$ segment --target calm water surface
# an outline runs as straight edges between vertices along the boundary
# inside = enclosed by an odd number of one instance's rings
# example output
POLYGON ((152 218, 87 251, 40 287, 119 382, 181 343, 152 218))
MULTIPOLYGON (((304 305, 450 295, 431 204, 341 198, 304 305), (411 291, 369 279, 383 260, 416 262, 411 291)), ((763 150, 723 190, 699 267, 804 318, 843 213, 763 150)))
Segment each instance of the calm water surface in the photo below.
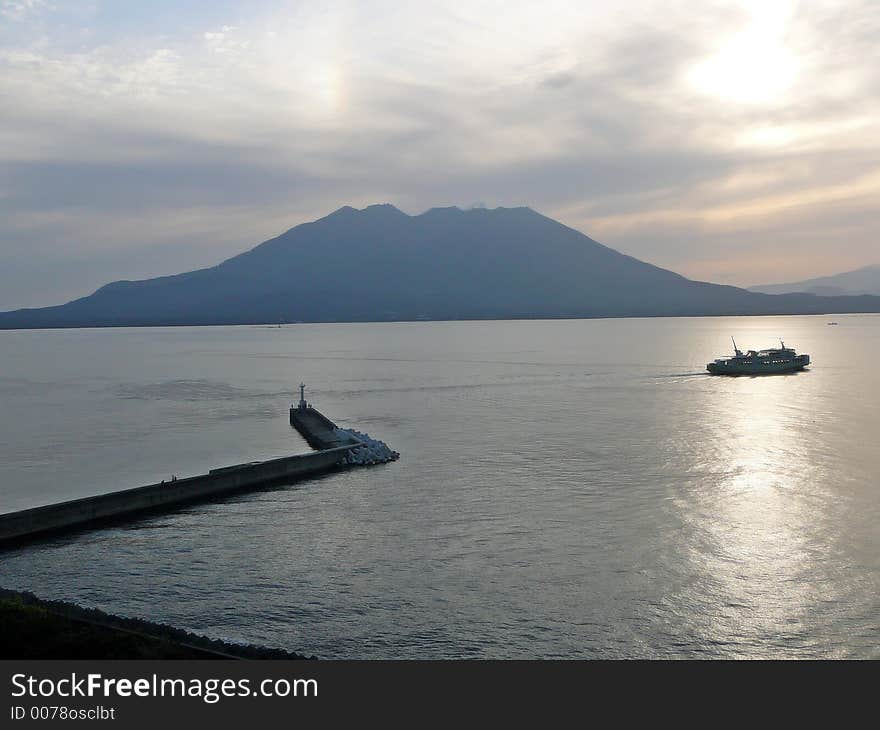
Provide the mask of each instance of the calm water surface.
POLYGON ((0 584, 233 640, 278 646, 326 657, 388 658, 495 657, 880 657, 880 400, 876 364, 880 359, 880 316, 836 316, 836 328, 820 317, 296 325, 289 326, 0 332, 0 511, 8 511, 205 471, 210 468, 308 450, 287 422, 287 408, 301 379, 310 385, 311 400, 338 423, 366 431, 403 453, 394 464, 350 471, 0 553, 0 584), (792 376, 715 378, 703 374, 706 361, 728 351, 731 333, 743 349, 773 346, 778 335, 814 359, 810 371, 792 376))

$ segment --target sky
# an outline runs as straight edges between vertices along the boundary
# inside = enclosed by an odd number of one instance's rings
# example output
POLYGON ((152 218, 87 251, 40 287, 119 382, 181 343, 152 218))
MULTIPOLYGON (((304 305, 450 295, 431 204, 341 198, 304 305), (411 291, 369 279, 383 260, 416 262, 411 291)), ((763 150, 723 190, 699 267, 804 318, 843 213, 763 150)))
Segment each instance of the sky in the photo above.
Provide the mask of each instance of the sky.
POLYGON ((389 202, 413 215, 436 206, 529 206, 623 252, 693 278, 742 286, 798 280, 880 263, 880 3, 870 0, 749 1, 541 0, 399 2, 395 0, 247 1, 0 0, 0 309, 57 304, 89 293, 111 280, 146 278, 210 266, 297 225, 345 206, 389 202))

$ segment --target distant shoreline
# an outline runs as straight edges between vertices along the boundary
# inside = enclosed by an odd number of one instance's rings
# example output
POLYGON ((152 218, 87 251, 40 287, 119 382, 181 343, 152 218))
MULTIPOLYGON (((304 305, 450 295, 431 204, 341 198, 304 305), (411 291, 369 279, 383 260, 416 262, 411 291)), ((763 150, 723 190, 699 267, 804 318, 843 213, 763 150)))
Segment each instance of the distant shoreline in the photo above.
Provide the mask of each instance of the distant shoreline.
POLYGON ((361 319, 273 322, 256 321, 248 322, 186 322, 135 324, 95 324, 43 326, 5 326, 0 323, 0 331, 72 330, 77 329, 146 329, 228 327, 255 327, 273 329, 293 326, 339 324, 410 324, 476 322, 567 321, 662 319, 694 319, 744 317, 787 317, 880 316, 880 311, 864 311, 792 312, 701 314, 672 314, 596 315, 592 316, 576 315, 543 316, 527 315, 501 318, 497 317, 481 317, 406 319, 361 319))

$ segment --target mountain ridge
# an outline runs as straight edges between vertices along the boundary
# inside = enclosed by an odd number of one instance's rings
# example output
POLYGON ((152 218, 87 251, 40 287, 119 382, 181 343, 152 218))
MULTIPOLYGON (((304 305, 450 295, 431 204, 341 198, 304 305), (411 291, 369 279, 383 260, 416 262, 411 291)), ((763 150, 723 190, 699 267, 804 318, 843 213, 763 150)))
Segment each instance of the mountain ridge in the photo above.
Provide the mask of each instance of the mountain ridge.
POLYGON ((89 295, 58 306, 0 312, 0 328, 191 325, 302 322, 726 315, 731 314, 792 314, 880 310, 880 297, 817 297, 811 294, 769 295, 729 286, 696 281, 617 251, 568 226, 524 206, 509 208, 432 208, 414 217, 385 202, 360 209, 345 205, 318 220, 302 223, 214 266, 157 278, 110 282, 89 295))
POLYGON ((874 264, 841 273, 788 283, 760 285, 749 287, 749 291, 771 294, 802 292, 828 296, 841 295, 880 295, 880 264, 874 264))

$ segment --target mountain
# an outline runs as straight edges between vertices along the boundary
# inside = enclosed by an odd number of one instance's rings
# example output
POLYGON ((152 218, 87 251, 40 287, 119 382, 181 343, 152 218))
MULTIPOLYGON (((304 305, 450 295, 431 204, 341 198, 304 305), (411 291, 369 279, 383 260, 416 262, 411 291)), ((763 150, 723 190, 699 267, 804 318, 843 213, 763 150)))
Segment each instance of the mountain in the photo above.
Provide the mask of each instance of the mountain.
POLYGON ((344 321, 748 314, 880 311, 880 297, 819 297, 805 294, 774 296, 692 280, 609 249, 579 232, 525 207, 488 209, 435 208, 413 217, 386 203, 358 210, 346 206, 317 221, 302 224, 214 267, 155 279, 114 282, 81 299, 59 306, 0 313, 0 328, 275 323, 281 321, 344 321))
POLYGON ((771 294, 780 294, 798 292, 804 292, 826 296, 851 295, 880 295, 880 265, 871 265, 853 271, 786 284, 775 284, 750 287, 749 291, 771 294))

